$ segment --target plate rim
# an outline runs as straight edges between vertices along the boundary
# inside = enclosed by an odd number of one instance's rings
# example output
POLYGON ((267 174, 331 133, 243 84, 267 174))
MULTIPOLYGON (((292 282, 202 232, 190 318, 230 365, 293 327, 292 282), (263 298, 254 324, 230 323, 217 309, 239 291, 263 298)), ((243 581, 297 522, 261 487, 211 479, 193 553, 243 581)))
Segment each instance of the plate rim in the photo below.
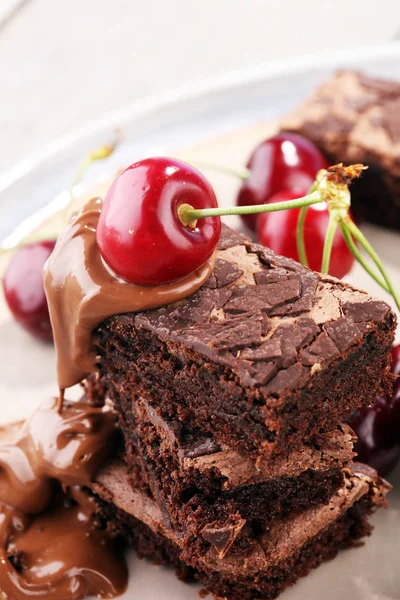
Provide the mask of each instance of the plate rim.
POLYGON ((249 68, 236 69, 208 78, 202 78, 193 82, 153 95, 146 96, 138 101, 132 102, 107 111, 70 132, 56 138, 49 143, 30 153, 13 167, 0 174, 0 195, 19 180, 37 169, 47 161, 93 135, 109 132, 111 128, 119 126, 123 128, 123 124, 140 116, 179 103, 185 103, 193 99, 250 85, 277 77, 288 77, 297 73, 327 67, 344 67, 353 61, 373 59, 374 60, 400 58, 400 41, 390 41, 375 45, 362 46, 351 49, 325 51, 321 55, 307 54, 298 57, 276 58, 249 68))

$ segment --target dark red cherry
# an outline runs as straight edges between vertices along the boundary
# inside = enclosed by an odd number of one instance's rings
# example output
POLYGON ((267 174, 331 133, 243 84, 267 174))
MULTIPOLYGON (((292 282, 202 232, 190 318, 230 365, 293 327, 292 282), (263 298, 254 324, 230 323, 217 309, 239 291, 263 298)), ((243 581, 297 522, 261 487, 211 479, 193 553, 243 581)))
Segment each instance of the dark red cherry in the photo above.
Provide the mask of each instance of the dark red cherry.
POLYGON ((392 358, 391 371, 396 375, 400 376, 400 344, 392 347, 392 358))
MULTIPOLYGON (((249 176, 243 183, 238 193, 237 202, 239 206, 257 205, 270 202, 271 196, 286 189, 301 189, 308 190, 314 181, 318 171, 329 166, 323 155, 313 143, 299 135, 291 133, 280 133, 260 143, 253 151, 246 165, 250 172, 249 176)), ((244 215, 243 220, 248 227, 255 231, 258 215, 244 215)))
MULTIPOLYGON (((258 239, 260 243, 272 249, 278 254, 299 260, 296 237, 296 229, 300 208, 260 214, 257 226, 258 239)), ((329 219, 329 213, 325 203, 309 206, 305 220, 304 233, 305 244, 310 268, 320 272, 325 237, 329 219)), ((354 258, 347 246, 339 228, 336 233, 332 250, 329 273, 336 277, 341 278, 349 272, 354 263, 354 258)), ((294 199, 308 193, 304 188, 296 191, 286 190, 271 196, 270 202, 279 202, 294 199)))
POLYGON ((355 446, 355 450, 357 453, 357 461, 366 463, 373 467, 383 476, 387 475, 396 465, 400 457, 400 446, 395 427, 393 422, 392 403, 390 399, 383 397, 378 397, 376 404, 370 408, 366 408, 355 411, 348 421, 349 424, 358 436, 358 440, 355 446))
POLYGON ((16 250, 9 263, 3 279, 3 289, 8 306, 16 321, 35 338, 42 340, 52 340, 52 331, 47 303, 43 285, 42 274, 43 268, 55 245, 55 241, 44 241, 20 247, 16 250))
POLYGON ((390 416, 389 414, 390 422, 390 426, 394 437, 400 446, 400 380, 394 383, 394 392, 391 399, 390 416))
POLYGON ((400 344, 393 346, 392 353, 392 360, 391 369, 393 373, 397 376, 393 383, 393 394, 391 400, 391 408, 390 417, 395 436, 400 445, 400 344))
POLYGON ((129 282, 145 286, 166 284, 183 278, 204 264, 214 251, 220 238, 221 222, 219 217, 200 218, 194 228, 184 225, 178 215, 178 209, 181 204, 188 204, 198 209, 217 207, 217 201, 212 187, 202 174, 191 166, 179 160, 160 157, 140 161, 130 166, 117 176, 106 194, 97 229, 97 241, 103 258, 117 275, 129 282))

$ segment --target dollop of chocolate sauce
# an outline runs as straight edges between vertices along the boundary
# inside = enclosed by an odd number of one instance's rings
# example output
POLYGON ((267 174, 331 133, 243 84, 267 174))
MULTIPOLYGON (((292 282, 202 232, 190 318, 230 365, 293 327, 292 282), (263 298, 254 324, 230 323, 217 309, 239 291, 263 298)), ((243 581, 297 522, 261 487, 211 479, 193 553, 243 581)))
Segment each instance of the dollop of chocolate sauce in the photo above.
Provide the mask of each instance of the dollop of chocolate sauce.
MULTIPOLYGON (((96 353, 93 348, 92 333, 96 326, 107 317, 121 313, 142 311, 172 303, 193 294, 211 275, 214 264, 214 255, 201 267, 180 281, 165 285, 155 286, 140 286, 126 282, 113 273, 103 260, 96 242, 96 229, 102 205, 101 199, 93 198, 79 211, 72 216, 69 224, 58 240, 54 250, 45 267, 44 284, 49 307, 57 357, 57 374, 60 391, 79 383, 87 374, 96 371, 96 353)), ((140 260, 140 256, 133 259, 140 260)))
POLYGON ((90 594, 110 599, 123 593, 127 584, 127 569, 113 542, 96 521, 96 504, 85 489, 91 482, 97 470, 115 448, 117 432, 115 415, 109 405, 95 406, 84 400, 72 403, 66 402, 60 414, 56 399, 52 399, 42 405, 26 422, 7 425, 0 429, 0 590, 7 600, 25 600, 30 598, 52 600, 78 600, 90 594))

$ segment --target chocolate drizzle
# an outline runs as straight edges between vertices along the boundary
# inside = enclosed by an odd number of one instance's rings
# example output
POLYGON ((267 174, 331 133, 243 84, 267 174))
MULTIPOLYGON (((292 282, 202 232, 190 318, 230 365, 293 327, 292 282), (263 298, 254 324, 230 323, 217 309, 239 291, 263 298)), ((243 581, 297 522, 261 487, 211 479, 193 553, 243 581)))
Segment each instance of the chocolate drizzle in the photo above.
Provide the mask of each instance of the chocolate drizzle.
POLYGON ((127 582, 127 571, 106 531, 100 528, 96 522, 96 505, 86 490, 93 480, 95 473, 115 447, 117 431, 115 416, 109 405, 97 407, 85 402, 66 403, 61 414, 57 411, 57 401, 54 399, 43 404, 24 424, 18 422, 0 429, 0 588, 7 600, 22 600, 28 598, 52 600, 77 600, 89 594, 110 598, 123 593, 127 582))
POLYGON ((169 285, 150 287, 137 286, 121 280, 104 264, 96 243, 96 229, 102 202, 95 197, 74 215, 58 242, 45 270, 44 281, 51 317, 57 356, 57 368, 60 396, 46 403, 25 422, 10 425, 0 430, 0 558, 0 592, 9 600, 21 600, 28 598, 55 600, 77 600, 87 595, 114 597, 123 592, 127 581, 127 571, 106 531, 96 523, 96 507, 88 491, 96 472, 114 448, 117 433, 115 416, 109 405, 97 407, 85 401, 64 403, 64 390, 80 381, 88 374, 96 370, 96 356, 92 342, 92 330, 105 318, 113 314, 149 309, 182 299, 196 291, 211 275, 214 263, 214 257, 185 279, 169 285))
POLYGON ((107 267, 102 258, 96 242, 96 229, 102 205, 101 199, 93 198, 82 209, 73 215, 68 226, 58 240, 55 248, 46 265, 44 277, 44 284, 49 307, 57 356, 57 371, 59 387, 62 390, 80 382, 87 374, 96 370, 96 355, 92 343, 92 333, 94 328, 107 317, 126 312, 135 312, 162 306, 187 297, 199 289, 211 275, 214 264, 214 255, 200 268, 178 282, 157 286, 141 286, 128 283, 118 277, 107 267))

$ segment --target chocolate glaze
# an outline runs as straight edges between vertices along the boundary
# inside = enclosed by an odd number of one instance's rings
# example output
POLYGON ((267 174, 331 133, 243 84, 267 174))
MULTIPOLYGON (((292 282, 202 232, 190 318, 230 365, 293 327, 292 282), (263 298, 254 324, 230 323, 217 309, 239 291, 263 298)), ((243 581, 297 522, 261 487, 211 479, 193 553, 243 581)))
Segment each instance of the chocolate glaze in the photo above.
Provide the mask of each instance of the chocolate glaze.
POLYGON ((3 427, 0 432, 0 590, 8 600, 22 600, 28 598, 52 600, 77 600, 89 594, 109 598, 121 594, 127 586, 127 569, 105 531, 96 526, 95 516, 96 506, 86 490, 90 486, 96 472, 115 447, 117 431, 115 416, 109 405, 97 407, 83 401, 65 404, 62 414, 58 412, 56 399, 44 403, 26 422, 3 427))
POLYGON ((92 330, 105 318, 119 313, 140 311, 166 305, 191 295, 201 287, 213 272, 214 256, 201 267, 180 281, 162 286, 140 286, 128 283, 116 276, 106 265, 102 259, 96 241, 96 229, 102 205, 101 199, 93 198, 82 209, 73 215, 68 226, 59 239, 45 269, 44 284, 49 307, 57 356, 57 369, 59 388, 63 390, 81 381, 87 374, 96 370, 96 355, 92 343, 92 330))

